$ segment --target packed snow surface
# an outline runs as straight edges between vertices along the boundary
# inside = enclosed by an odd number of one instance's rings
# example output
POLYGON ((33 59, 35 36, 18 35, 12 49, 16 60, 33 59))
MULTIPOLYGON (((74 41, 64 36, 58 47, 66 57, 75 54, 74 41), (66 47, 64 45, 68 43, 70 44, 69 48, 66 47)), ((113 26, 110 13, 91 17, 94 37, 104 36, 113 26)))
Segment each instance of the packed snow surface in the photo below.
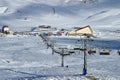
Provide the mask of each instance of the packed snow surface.
MULTIPOLYGON (((64 79, 63 80, 69 79, 72 80, 76 80, 83 79, 83 80, 87 79, 86 77, 81 75, 82 74, 83 64, 83 56, 82 52, 76 52, 76 54, 73 54, 69 56, 66 56, 64 60, 66 66, 68 65, 68 69, 67 67, 61 67, 61 57, 60 55, 56 53, 53 56, 52 54, 52 50, 49 48, 48 50, 46 45, 39 36, 8 36, 6 37, 0 37, 0 76, 0 80, 23 80, 27 79, 40 80, 49 80, 53 79, 58 80, 64 79)), ((87 64, 88 69, 88 73, 89 75, 93 75, 98 78, 103 79, 111 79, 118 80, 120 79, 120 75, 119 71, 120 71, 119 57, 120 57, 117 53, 116 50, 112 50, 114 51, 111 51, 110 55, 99 55, 99 51, 97 51, 97 53, 93 55, 89 55, 87 56, 88 66, 87 64)))

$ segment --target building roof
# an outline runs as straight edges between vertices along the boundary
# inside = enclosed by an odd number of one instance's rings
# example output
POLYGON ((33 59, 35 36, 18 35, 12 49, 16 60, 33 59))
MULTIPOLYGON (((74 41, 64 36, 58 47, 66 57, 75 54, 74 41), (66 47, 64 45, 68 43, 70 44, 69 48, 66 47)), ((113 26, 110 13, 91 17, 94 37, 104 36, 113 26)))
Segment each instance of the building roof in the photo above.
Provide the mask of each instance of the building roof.
POLYGON ((83 35, 88 36, 92 36, 93 34, 93 32, 90 26, 88 24, 87 26, 78 28, 78 29, 70 31, 68 34, 68 35, 75 36, 77 35, 82 36, 83 35))

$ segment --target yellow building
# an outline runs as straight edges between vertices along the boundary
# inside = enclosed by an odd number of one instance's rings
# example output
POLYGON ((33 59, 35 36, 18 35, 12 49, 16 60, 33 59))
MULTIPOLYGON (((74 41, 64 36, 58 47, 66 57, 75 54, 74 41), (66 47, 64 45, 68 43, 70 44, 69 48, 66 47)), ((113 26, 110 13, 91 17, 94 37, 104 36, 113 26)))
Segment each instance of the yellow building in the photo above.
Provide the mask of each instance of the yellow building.
POLYGON ((82 27, 69 32, 68 31, 68 36, 93 36, 93 32, 89 25, 88 26, 82 27))

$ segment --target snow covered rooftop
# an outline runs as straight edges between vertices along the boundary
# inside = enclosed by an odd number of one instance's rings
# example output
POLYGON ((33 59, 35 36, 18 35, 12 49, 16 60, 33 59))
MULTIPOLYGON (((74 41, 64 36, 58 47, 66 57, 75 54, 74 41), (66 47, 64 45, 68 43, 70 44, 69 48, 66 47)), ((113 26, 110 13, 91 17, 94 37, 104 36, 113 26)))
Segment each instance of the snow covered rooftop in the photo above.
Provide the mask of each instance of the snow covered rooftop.
POLYGON ((5 12, 7 9, 7 7, 1 7, 0 5, 0 14, 6 13, 5 12))

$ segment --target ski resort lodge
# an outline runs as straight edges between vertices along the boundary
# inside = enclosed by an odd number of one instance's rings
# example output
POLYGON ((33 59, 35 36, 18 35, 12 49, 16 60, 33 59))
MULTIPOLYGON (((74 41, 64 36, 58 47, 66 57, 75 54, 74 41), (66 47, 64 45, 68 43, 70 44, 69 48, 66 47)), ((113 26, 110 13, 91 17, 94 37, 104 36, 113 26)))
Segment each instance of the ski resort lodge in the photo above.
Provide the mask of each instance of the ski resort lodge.
POLYGON ((81 36, 85 36, 83 35, 88 36, 93 36, 93 32, 90 26, 89 25, 87 26, 73 30, 73 31, 68 32, 68 36, 79 36, 77 35, 81 36))

